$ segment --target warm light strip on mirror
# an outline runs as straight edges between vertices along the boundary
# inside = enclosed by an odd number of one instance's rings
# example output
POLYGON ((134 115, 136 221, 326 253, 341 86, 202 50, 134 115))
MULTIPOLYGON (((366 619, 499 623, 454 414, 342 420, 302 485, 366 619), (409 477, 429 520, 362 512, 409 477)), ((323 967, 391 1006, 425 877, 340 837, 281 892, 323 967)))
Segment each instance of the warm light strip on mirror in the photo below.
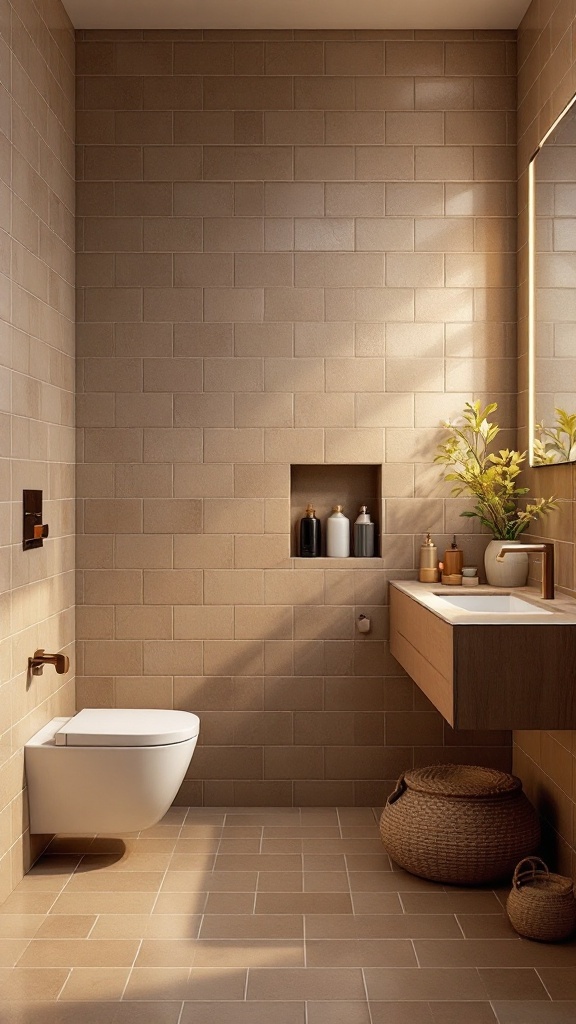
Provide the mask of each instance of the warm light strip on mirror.
POLYGON ((536 388, 536 304, 535 281, 536 210, 536 196, 535 161, 541 148, 576 102, 576 93, 565 106, 541 140, 536 151, 530 161, 528 167, 528 440, 529 460, 530 466, 534 466, 535 412, 536 388))
POLYGON ((535 206, 535 165, 536 153, 528 165, 528 421, 529 459, 530 465, 534 466, 535 410, 535 390, 536 386, 535 373, 535 307, 536 303, 535 288, 535 219, 536 215, 535 206))
POLYGON ((546 141, 554 131, 564 117, 569 111, 576 101, 576 93, 566 105, 541 140, 538 149, 534 155, 535 157, 546 141))

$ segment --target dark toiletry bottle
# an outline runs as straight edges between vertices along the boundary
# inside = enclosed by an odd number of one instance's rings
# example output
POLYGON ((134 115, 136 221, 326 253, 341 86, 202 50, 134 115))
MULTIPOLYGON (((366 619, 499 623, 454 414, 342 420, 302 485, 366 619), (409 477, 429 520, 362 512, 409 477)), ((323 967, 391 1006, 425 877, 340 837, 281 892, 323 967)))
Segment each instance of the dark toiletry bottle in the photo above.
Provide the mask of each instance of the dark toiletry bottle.
POLYGON ((321 550, 321 524, 319 519, 315 517, 315 511, 309 503, 305 515, 300 522, 300 557, 316 557, 320 556, 321 550))
POLYGON ((362 505, 354 525, 354 553, 355 557, 373 557, 375 552, 375 524, 372 522, 366 505, 362 505))

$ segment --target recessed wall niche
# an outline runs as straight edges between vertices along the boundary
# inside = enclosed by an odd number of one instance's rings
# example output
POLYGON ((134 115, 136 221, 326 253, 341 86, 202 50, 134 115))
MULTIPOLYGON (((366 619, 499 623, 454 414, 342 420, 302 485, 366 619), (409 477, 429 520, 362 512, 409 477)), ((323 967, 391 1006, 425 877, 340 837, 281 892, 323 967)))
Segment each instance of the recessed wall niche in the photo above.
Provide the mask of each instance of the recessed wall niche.
MULTIPOLYGON (((312 505, 322 523, 322 556, 326 557, 326 520, 337 503, 343 506, 345 514, 350 521, 351 537, 351 553, 353 553, 352 530, 361 505, 366 505, 376 528, 375 556, 380 558, 381 548, 381 464, 327 465, 291 465, 291 557, 299 557, 299 527, 308 503, 312 505)), ((365 563, 366 559, 351 558, 351 562, 365 563)), ((307 558, 306 563, 314 561, 307 558)))

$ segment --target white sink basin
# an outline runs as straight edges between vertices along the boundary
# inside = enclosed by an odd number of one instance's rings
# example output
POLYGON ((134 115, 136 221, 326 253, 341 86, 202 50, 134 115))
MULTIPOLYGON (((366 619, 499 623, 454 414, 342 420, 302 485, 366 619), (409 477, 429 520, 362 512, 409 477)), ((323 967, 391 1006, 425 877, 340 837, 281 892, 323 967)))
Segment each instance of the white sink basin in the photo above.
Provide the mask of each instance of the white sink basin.
POLYGON ((554 600, 542 600, 536 590, 532 593, 514 592, 504 589, 496 590, 480 584, 473 592, 465 592, 462 587, 431 587, 426 584, 414 581, 394 581, 393 586, 452 625, 475 625, 488 626, 500 624, 508 626, 525 624, 540 625, 576 625, 576 601, 558 594, 554 600))
POLYGON ((448 595, 436 592, 435 596, 442 604, 446 604, 455 609, 470 612, 475 615, 483 612, 487 614, 503 616, 512 615, 552 615, 552 611, 518 596, 510 594, 489 594, 485 593, 479 594, 448 595))

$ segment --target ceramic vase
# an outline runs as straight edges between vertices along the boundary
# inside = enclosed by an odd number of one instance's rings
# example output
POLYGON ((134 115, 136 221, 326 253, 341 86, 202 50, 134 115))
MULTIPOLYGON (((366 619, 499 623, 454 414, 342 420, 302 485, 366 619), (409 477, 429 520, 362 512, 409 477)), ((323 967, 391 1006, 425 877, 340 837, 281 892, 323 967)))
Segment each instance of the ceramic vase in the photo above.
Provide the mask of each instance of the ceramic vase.
POLYGON ((519 544, 519 540, 513 541, 494 539, 489 542, 485 552, 484 561, 487 580, 488 584, 499 587, 518 587, 526 585, 528 574, 528 556, 527 552, 508 553, 502 561, 497 561, 497 557, 503 545, 519 544))

